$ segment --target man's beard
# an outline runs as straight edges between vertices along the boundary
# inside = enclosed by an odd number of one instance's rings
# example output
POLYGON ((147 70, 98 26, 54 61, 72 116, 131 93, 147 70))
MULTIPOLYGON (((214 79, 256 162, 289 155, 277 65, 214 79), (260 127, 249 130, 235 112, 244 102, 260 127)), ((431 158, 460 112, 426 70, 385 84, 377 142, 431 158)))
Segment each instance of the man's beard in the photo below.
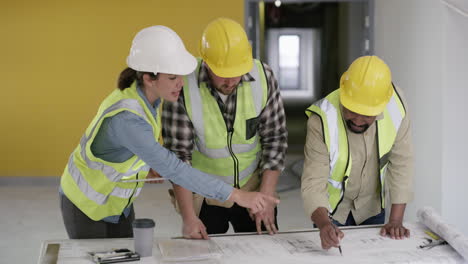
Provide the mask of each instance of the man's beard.
POLYGON ((348 127, 353 133, 360 134, 364 133, 369 127, 368 123, 360 126, 355 125, 351 120, 346 120, 346 123, 348 127), (354 126, 361 128, 361 130, 355 130, 354 126))
POLYGON ((223 94, 225 95, 229 95, 233 93, 237 85, 233 86, 229 86, 224 84, 220 86, 217 90, 223 94), (229 91, 228 89, 229 87, 229 91))

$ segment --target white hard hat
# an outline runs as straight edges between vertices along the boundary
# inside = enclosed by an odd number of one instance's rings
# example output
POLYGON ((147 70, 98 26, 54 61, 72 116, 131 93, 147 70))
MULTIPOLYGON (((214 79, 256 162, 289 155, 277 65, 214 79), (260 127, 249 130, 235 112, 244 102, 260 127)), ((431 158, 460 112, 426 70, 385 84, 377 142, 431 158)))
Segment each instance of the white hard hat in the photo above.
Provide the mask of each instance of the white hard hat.
POLYGON ((185 75, 189 74, 195 70, 197 62, 194 56, 187 51, 181 39, 174 31, 167 27, 158 25, 146 28, 137 33, 133 40, 129 55, 127 58, 127 65, 131 68, 137 71, 144 72, 161 73, 181 75, 185 75))

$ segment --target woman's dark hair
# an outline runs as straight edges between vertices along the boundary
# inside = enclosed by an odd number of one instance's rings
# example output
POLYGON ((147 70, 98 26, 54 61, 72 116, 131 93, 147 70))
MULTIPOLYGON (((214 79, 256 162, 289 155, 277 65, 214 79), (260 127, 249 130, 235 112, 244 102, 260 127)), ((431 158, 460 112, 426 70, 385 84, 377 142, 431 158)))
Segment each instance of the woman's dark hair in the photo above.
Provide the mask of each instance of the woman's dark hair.
POLYGON ((128 67, 122 71, 119 76, 118 81, 118 87, 121 91, 131 86, 134 81, 137 81, 138 86, 141 86, 143 82, 142 79, 144 74, 148 74, 152 80, 158 79, 158 74, 156 74, 149 72, 138 72, 128 67))

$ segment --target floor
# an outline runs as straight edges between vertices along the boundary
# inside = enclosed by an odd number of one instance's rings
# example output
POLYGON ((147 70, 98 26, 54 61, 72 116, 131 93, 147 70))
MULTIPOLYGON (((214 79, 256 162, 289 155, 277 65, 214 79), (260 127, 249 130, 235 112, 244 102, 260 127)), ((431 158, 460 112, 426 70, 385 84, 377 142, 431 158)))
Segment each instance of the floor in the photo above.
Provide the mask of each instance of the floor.
MULTIPOLYGON (((5 180, 0 177, 0 257, 0 263, 37 263, 41 242, 45 240, 66 239, 67 235, 62 222, 58 199, 58 178, 26 178, 15 180, 5 180)), ((135 204, 136 216, 140 218, 153 218, 156 223, 155 236, 167 237, 180 236, 181 221, 179 216, 172 207, 167 192, 171 185, 166 184, 147 184, 135 204)), ((304 213, 297 176, 294 172, 300 164, 295 163, 296 159, 289 159, 289 165, 285 177, 282 177, 279 185, 281 200, 278 210, 278 220, 281 231, 311 228, 311 223, 304 213)))

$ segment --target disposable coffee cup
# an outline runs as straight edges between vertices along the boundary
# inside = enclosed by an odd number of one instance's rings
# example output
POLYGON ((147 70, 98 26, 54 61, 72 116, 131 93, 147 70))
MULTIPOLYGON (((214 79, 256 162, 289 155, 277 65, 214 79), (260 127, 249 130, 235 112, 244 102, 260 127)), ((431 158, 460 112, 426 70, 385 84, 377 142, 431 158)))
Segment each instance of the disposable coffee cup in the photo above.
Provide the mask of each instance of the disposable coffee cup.
POLYGON ((133 228, 134 238, 134 244, 135 250, 141 257, 145 257, 152 256, 153 242, 153 235, 154 231, 155 223, 152 219, 140 218, 142 219, 135 219, 132 224, 133 228))

